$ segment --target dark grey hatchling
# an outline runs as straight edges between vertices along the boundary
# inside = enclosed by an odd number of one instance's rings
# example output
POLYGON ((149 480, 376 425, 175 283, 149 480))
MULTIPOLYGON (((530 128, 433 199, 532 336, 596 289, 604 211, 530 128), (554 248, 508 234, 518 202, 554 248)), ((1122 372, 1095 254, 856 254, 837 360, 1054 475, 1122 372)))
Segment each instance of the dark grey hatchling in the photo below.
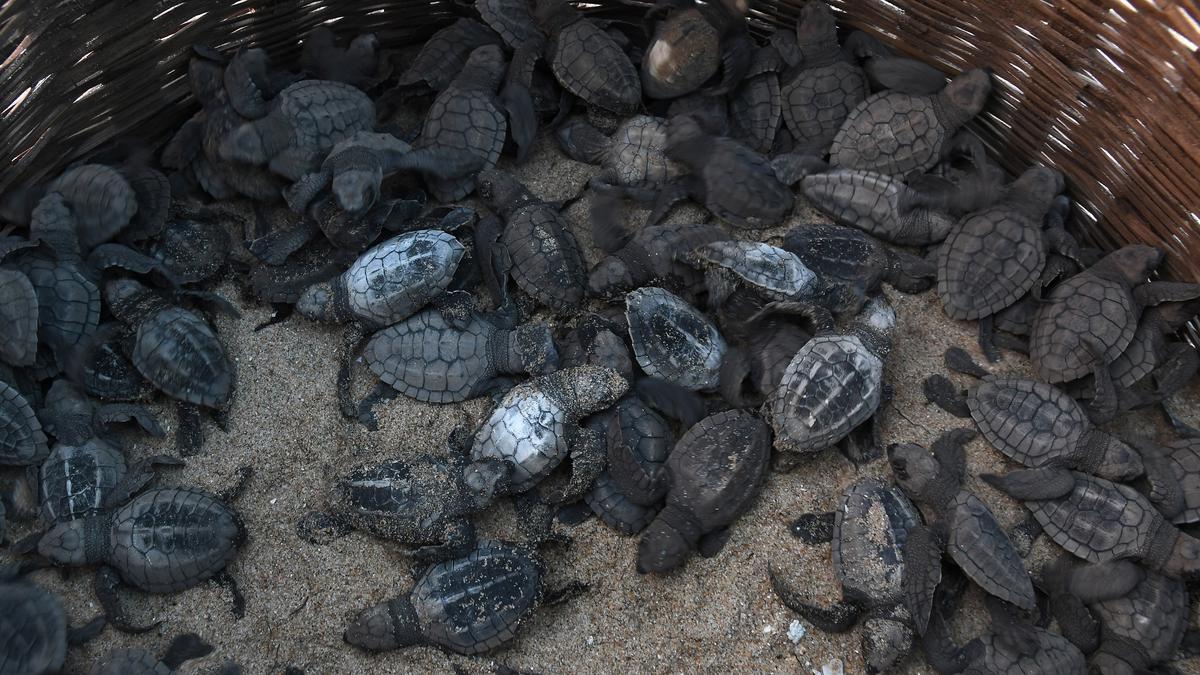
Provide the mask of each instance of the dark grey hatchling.
POLYGON ((700 89, 721 70, 721 78, 702 91, 721 97, 734 88, 742 79, 750 65, 753 47, 744 30, 745 15, 748 9, 746 3, 727 0, 709 3, 695 3, 688 0, 672 0, 656 3, 645 15, 646 32, 651 34, 651 24, 662 15, 667 15, 653 27, 653 34, 643 56, 640 70, 642 87, 646 96, 655 99, 673 99, 700 89))
POLYGON ((391 66, 387 52, 380 49, 380 41, 374 33, 360 34, 351 39, 346 47, 339 47, 337 37, 327 26, 319 26, 311 31, 305 39, 300 64, 306 73, 317 79, 343 82, 368 91, 391 76, 391 66))
POLYGON ((577 9, 563 0, 535 0, 535 18, 548 39, 545 49, 545 57, 558 81, 566 91, 585 102, 588 106, 619 116, 633 114, 641 105, 641 85, 637 70, 629 58, 613 38, 591 19, 587 18, 577 9))
POLYGON ((944 89, 934 95, 915 95, 893 90, 882 91, 866 98, 850 111, 834 138, 830 150, 830 163, 836 167, 860 169, 895 175, 905 175, 915 171, 923 172, 934 166, 954 145, 956 132, 981 111, 991 92, 991 75, 986 69, 972 69, 954 77, 944 89))
POLYGON ((45 246, 19 252, 4 259, 30 281, 37 297, 38 340, 52 351, 59 366, 64 365, 73 350, 95 332, 98 327, 101 307, 99 289, 83 266, 76 262, 59 260, 45 246))
POLYGON ((232 244, 228 228, 209 214, 196 213, 194 217, 172 218, 162 231, 149 245, 148 253, 163 264, 180 283, 196 283, 211 279, 224 268, 229 257, 232 244))
POLYGON ((832 542, 832 564, 842 587, 843 601, 827 608, 813 605, 799 585, 780 577, 768 566, 772 586, 783 603, 823 631, 839 633, 849 630, 861 619, 863 623, 862 650, 869 672, 888 672, 908 655, 914 635, 909 614, 903 603, 902 584, 906 568, 903 554, 909 531, 920 524, 920 513, 899 488, 872 478, 866 478, 853 483, 844 492, 838 509, 831 513, 805 514, 792 524, 791 533, 809 545, 832 542))
POLYGON ((785 301, 799 301, 814 298, 823 288, 820 280, 794 253, 762 242, 739 240, 727 240, 708 243, 693 250, 691 256, 695 264, 705 271, 705 283, 708 294, 708 303, 711 310, 720 307, 737 288, 745 288, 770 300, 785 301))
POLYGON ((1150 568, 1173 577, 1192 576, 1200 569, 1200 541, 1180 531, 1165 519, 1149 500, 1132 487, 1063 468, 1045 467, 1015 471, 1002 476, 987 474, 980 477, 1018 500, 1023 500, 1037 522, 1053 541, 1075 556, 1091 562, 1104 562, 1117 559, 1137 560, 1150 568))
POLYGON ((675 178, 682 172, 682 167, 666 156, 667 132, 667 120, 646 115, 635 115, 622 122, 611 136, 606 136, 584 119, 579 117, 571 118, 558 129, 556 135, 561 146, 571 159, 601 166, 604 172, 590 182, 593 187, 619 186, 633 188, 655 188, 675 178))
POLYGON ((80 244, 87 250, 113 238, 130 225, 143 205, 149 213, 142 215, 146 220, 158 220, 161 214, 157 213, 164 184, 155 180, 162 175, 147 167, 114 167, 101 164, 84 164, 67 170, 46 187, 46 196, 59 194, 77 222, 80 244), (145 190, 140 195, 136 187, 145 190))
POLYGON ((423 84, 435 92, 441 92, 452 82, 466 64, 470 55, 476 48, 489 44, 501 45, 502 41, 499 35, 487 26, 473 19, 464 17, 436 32, 425 42, 406 70, 397 81, 397 86, 407 88, 423 84))
POLYGON ((811 326, 805 324, 804 318, 764 308, 762 298, 740 289, 719 311, 720 326, 730 343, 720 369, 720 391, 725 400, 736 407, 747 408, 758 405, 777 390, 793 357, 812 337, 811 326))
POLYGON ((977 433, 969 429, 956 429, 944 433, 933 445, 931 451, 912 444, 892 445, 887 452, 894 477, 902 489, 917 502, 930 508, 937 515, 931 523, 912 528, 905 546, 904 599, 919 634, 926 633, 936 589, 942 578, 941 559, 945 551, 970 579, 992 595, 1027 610, 1035 608, 1035 598, 1032 583, 1021 558, 1005 532, 986 505, 972 492, 963 486, 966 473, 965 446, 977 433))
POLYGON ((574 583, 556 591, 546 590, 544 565, 532 552, 515 545, 497 541, 482 541, 469 555, 432 566, 419 575, 412 589, 406 593, 361 612, 345 631, 344 639, 347 643, 372 651, 388 651, 418 645, 431 645, 465 655, 483 654, 504 646, 514 639, 520 627, 537 607, 559 604, 587 589, 582 584, 574 583))
POLYGON ((30 466, 38 464, 44 460, 49 452, 46 435, 36 414, 29 403, 13 384, 0 379, 0 465, 30 466))
POLYGON ((629 383, 621 374, 609 368, 594 366, 578 366, 538 377, 514 387, 500 402, 495 410, 476 433, 471 453, 472 463, 466 470, 466 483, 474 491, 494 490, 499 494, 520 494, 528 491, 548 477, 569 454, 571 458, 571 475, 568 483, 555 485, 544 497, 551 503, 578 501, 604 468, 605 448, 602 436, 578 425, 582 418, 609 407, 628 391, 629 383), (497 460, 505 463, 506 470, 498 473, 492 468, 497 460))
POLYGON ((101 325, 82 347, 76 358, 68 367, 68 374, 82 382, 86 394, 104 401, 138 401, 151 397, 155 388, 144 379, 128 358, 122 345, 122 328, 118 323, 110 322, 101 325))
POLYGON ((888 242, 901 245, 924 246, 944 241, 959 220, 946 211, 921 204, 921 193, 907 186, 901 178, 871 171, 844 169, 834 169, 808 175, 801 182, 801 189, 810 203, 842 225, 854 227, 888 242))
POLYGON ((0 583, 0 672, 4 675, 48 675, 61 672, 65 659, 68 645, 83 643, 99 634, 104 629, 104 618, 99 617, 83 627, 71 629, 68 624, 68 618, 58 597, 52 593, 17 577, 15 566, 8 566, 0 583))
POLYGON ((824 327, 795 354, 784 371, 779 385, 764 404, 764 415, 775 431, 775 449, 794 456, 819 452, 850 438, 847 454, 855 462, 866 461, 878 456, 873 426, 868 447, 863 447, 851 434, 875 415, 885 397, 883 377, 884 362, 891 347, 890 335, 895 323, 895 312, 880 295, 870 301, 843 332, 824 327))
POLYGON ((955 320, 979 320, 980 345, 989 360, 996 361, 999 355, 993 343, 993 315, 1015 303, 1039 282, 1046 260, 1047 246, 1071 255, 1074 243, 1063 229, 1057 229, 1044 233, 1042 225, 1045 215, 1064 186, 1062 173, 1042 166, 1034 166, 1023 173, 1006 191, 1005 197, 991 206, 964 217, 941 246, 938 255, 938 294, 947 316, 955 320))
POLYGON ((667 421, 636 396, 627 396, 618 402, 607 424, 608 468, 597 479, 593 488, 585 497, 586 503, 599 518, 622 534, 631 535, 642 532, 653 520, 668 489, 665 463, 675 443, 675 437, 667 421))
POLYGON ((17 270, 0 268, 0 361, 16 367, 32 365, 37 350, 39 309, 38 296, 34 286, 24 274, 17 270))
POLYGON ((532 3, 527 0, 475 0, 474 6, 485 23, 498 34, 509 47, 514 49, 530 43, 539 43, 544 39, 534 19, 532 3))
MULTIPOLYGON (((466 485, 464 469, 469 465, 471 434, 459 427, 448 440, 449 455, 437 457, 426 454, 410 461, 398 458, 371 465, 361 465, 334 482, 328 511, 309 512, 298 524, 297 531, 300 537, 313 543, 326 543, 355 529, 362 530, 385 539, 418 546, 413 555, 423 561, 444 560, 468 555, 475 545, 475 532, 470 516, 488 507, 494 500, 493 488, 505 486, 503 477, 487 485, 484 491, 476 491, 466 485)), ((500 474, 503 470, 503 462, 479 464, 479 471, 500 474)))
POLYGON ((665 507, 643 533, 638 546, 637 569, 639 573, 664 574, 683 565, 694 550, 707 558, 716 555, 728 540, 730 526, 753 505, 766 479, 771 445, 771 431, 762 420, 744 411, 730 410, 707 417, 690 428, 679 440, 667 461, 668 489, 665 507))
POLYGON ((600 297, 611 297, 631 291, 648 284, 659 285, 686 297, 694 296, 704 287, 702 274, 686 262, 686 253, 705 244, 729 239, 730 235, 718 225, 705 223, 655 225, 639 229, 620 246, 601 259, 591 271, 588 278, 588 291, 600 297))
POLYGON ((497 169, 489 169, 479 173, 477 180, 479 196, 500 218, 483 218, 476 230, 476 250, 484 278, 498 305, 505 306, 509 303, 508 280, 510 276, 521 291, 552 310, 567 310, 577 307, 583 301, 585 286, 585 268, 579 244, 556 207, 538 198, 510 174, 497 169))
POLYGON ((863 296, 876 293, 884 282, 905 293, 922 293, 933 285, 937 271, 936 266, 924 258, 890 247, 859 229, 813 222, 797 226, 785 235, 781 248, 798 256, 805 266, 817 274, 827 284, 841 284, 849 286, 856 294, 863 296))
POLYGON ((1037 313, 1030 341, 1030 356, 1039 378, 1054 383, 1066 382, 1091 374, 1097 381, 1096 388, 1101 391, 1111 378, 1108 366, 1128 348, 1136 333, 1138 321, 1144 307, 1195 297, 1197 286, 1192 284, 1165 282, 1146 282, 1150 274, 1163 260, 1163 251, 1149 246, 1131 245, 1109 254, 1093 266, 1057 285, 1049 294, 1037 313))
POLYGON ((143 632, 149 628, 132 625, 123 611, 116 591, 121 581, 148 593, 176 593, 213 578, 230 588, 233 594, 235 617, 244 614, 244 600, 225 568, 245 539, 245 531, 239 517, 228 504, 240 494, 252 472, 248 466, 238 470, 238 484, 219 497, 195 488, 157 488, 142 493, 124 505, 101 514, 57 524, 43 535, 37 543, 37 553, 57 564, 70 566, 105 565, 97 572, 96 591, 110 623, 116 628, 129 632, 143 632))
POLYGON ((1188 301, 1168 302, 1144 310, 1130 345, 1108 366, 1118 398, 1117 409, 1131 410, 1162 402, 1184 386, 1200 368, 1200 354, 1185 341, 1170 339, 1189 321, 1196 316, 1200 303, 1193 299, 1188 301))
POLYGON ((193 633, 179 635, 169 644, 166 651, 160 659, 153 650, 134 648, 111 649, 92 664, 89 675, 169 675, 176 672, 181 665, 187 661, 201 658, 213 652, 213 647, 193 633))
POLYGON ((406 320, 379 331, 368 342, 363 353, 367 364, 387 387, 418 400, 436 403, 458 402, 506 389, 512 383, 506 375, 545 374, 556 367, 558 358, 549 326, 544 323, 529 323, 518 326, 502 315, 472 312, 464 326, 451 325, 440 312, 429 308, 406 320))
POLYGON ((776 137, 781 124, 783 107, 779 76, 784 64, 777 50, 772 45, 758 48, 742 82, 732 94, 728 108, 731 126, 731 136, 739 140, 755 151, 765 154, 771 153, 776 144, 776 137))
POLYGON ((647 375, 693 391, 715 390, 719 382, 719 371, 727 346, 724 339, 716 327, 706 316, 677 296, 663 289, 655 287, 644 287, 626 295, 626 316, 635 357, 640 367, 647 375))
POLYGON ((292 181, 317 168, 324 157, 337 143, 359 132, 372 129, 375 123, 375 106, 369 97, 356 87, 338 82, 322 80, 303 80, 287 87, 272 102, 270 111, 266 116, 233 128, 220 140, 219 155, 225 161, 269 166, 272 171, 292 181))

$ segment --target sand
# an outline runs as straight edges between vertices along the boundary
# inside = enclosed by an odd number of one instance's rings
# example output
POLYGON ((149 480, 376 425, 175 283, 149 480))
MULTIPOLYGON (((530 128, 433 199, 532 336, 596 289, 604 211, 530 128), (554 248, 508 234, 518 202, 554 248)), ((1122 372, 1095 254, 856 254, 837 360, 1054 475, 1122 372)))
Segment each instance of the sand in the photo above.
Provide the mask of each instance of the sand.
MULTIPOLYGON (((123 596, 133 620, 163 622, 147 635, 129 636, 108 629, 97 640, 69 652, 68 672, 84 671, 97 655, 114 647, 140 646, 162 651, 173 636, 192 630, 217 646, 212 656, 185 664, 182 673, 212 673, 229 660, 241 664, 247 673, 277 673, 292 665, 314 673, 443 672, 459 666, 470 672, 492 672, 496 665, 541 672, 809 672, 828 664, 844 664, 845 673, 863 672, 858 631, 829 636, 798 620, 770 591, 766 571, 769 562, 824 603, 840 599, 827 545, 807 546, 789 536, 788 523, 802 512, 832 510, 845 487, 862 476, 891 477, 884 460, 857 469, 836 452, 824 453, 790 474, 773 474, 755 507, 735 524, 727 547, 713 559, 695 558, 665 579, 635 574, 636 538, 621 537, 595 519, 566 531, 574 543, 547 550, 551 587, 576 579, 590 585, 589 592, 567 604, 535 612, 512 645, 486 658, 453 657, 427 647, 372 656, 343 644, 342 631, 360 609, 406 591, 413 581, 403 548, 359 533, 320 547, 298 539, 295 524, 309 510, 323 508, 330 480, 358 463, 444 451, 444 439, 457 423, 478 423, 490 410, 487 398, 449 406, 427 405, 401 397, 379 407, 380 430, 373 432, 339 417, 334 388, 340 329, 297 318, 255 334, 252 330, 271 310, 241 301, 242 319, 218 318, 215 325, 238 369, 237 390, 227 433, 206 422, 206 448, 181 469, 163 472, 159 484, 196 485, 216 492, 231 484, 237 466, 252 465, 256 473, 236 507, 245 519, 250 539, 228 568, 246 595, 246 616, 234 621, 228 591, 209 583, 170 597, 125 590, 123 596)), ((942 352, 955 344, 975 353, 975 324, 947 321, 933 292, 910 297, 887 289, 898 316, 887 376, 896 393, 883 425, 885 442, 931 443, 941 431, 964 424, 924 401, 919 384, 928 374, 943 371, 942 352)), ((514 171, 540 197, 558 200, 575 194, 596 169, 567 160, 545 138, 532 159, 514 171)), ((1024 510, 977 479, 977 473, 1011 468, 1001 455, 978 439, 968 447, 969 483, 1007 527, 1021 520, 1024 510)), ((71 621, 81 623, 98 613, 89 572, 45 570, 31 578, 63 595, 71 621)), ((483 536, 515 538, 510 506, 499 505, 481 521, 483 536)), ((973 588, 957 627, 963 637, 980 626, 978 592, 973 588)), ((566 212, 580 239, 590 250, 586 197, 566 212)), ((128 449, 132 460, 170 448, 170 444, 137 438, 128 449)), ((998 371, 1026 373, 1026 360, 1007 352, 998 371)), ((794 216, 771 237, 816 215, 801 201, 794 216)), ((360 365, 355 374, 360 396, 374 384, 369 372, 360 365)), ((918 653, 904 665, 904 672, 931 673, 918 653)), ((701 217, 698 208, 685 206, 671 216, 681 220, 701 217)), ((1200 392, 1195 386, 1181 398, 1194 411, 1200 392)), ((1155 427, 1149 416, 1132 416, 1134 428, 1155 427)), ((160 408, 170 432, 174 430, 174 414, 160 408)), ((222 291, 236 300, 236 291, 227 284, 222 291)))

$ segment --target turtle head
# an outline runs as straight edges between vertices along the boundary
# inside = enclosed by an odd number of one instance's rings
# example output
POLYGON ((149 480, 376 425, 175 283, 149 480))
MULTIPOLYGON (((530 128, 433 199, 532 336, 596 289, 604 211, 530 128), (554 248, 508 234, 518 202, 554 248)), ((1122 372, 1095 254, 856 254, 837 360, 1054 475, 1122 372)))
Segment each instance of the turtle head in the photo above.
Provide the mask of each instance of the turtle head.
POLYGON ((498 45, 489 44, 476 48, 471 52, 456 81, 462 83, 468 83, 495 90, 503 79, 507 68, 507 64, 503 50, 498 45))
POLYGON ((637 284, 632 271, 627 263, 618 256, 613 255, 604 258, 593 268, 589 275, 588 286, 590 294, 596 297, 611 297, 634 288, 637 284))
POLYGON ((482 510, 492 503, 498 495, 506 494, 511 482, 511 466, 508 461, 493 457, 485 457, 473 461, 463 469, 462 481, 467 491, 467 495, 476 509, 482 510))
POLYGON ((940 462, 926 449, 914 444, 892 444, 887 451, 888 459, 896 482, 909 496, 919 497, 930 492, 934 487, 941 470, 940 462))
POLYGON ((1013 183, 1010 190, 1021 198, 1027 207, 1031 215, 1036 219, 1041 219, 1054 206, 1056 198, 1065 190, 1065 179, 1062 173, 1054 169, 1040 165, 1034 165, 1024 171, 1013 183))
POLYGON ((347 643, 371 651, 388 651, 418 644, 423 641, 417 616, 408 597, 399 597, 384 603, 373 606, 361 612, 344 632, 343 640, 347 643))
POLYGON ((526 197, 528 193, 527 189, 513 176, 507 172, 493 167, 479 172, 476 178, 476 188, 478 196, 493 210, 503 211, 516 205, 526 197))
POLYGON ((1125 280, 1132 285, 1140 284, 1146 281, 1154 270, 1163 262, 1164 254, 1162 250, 1155 247, 1144 245, 1129 245, 1111 253, 1100 261, 1093 269, 1102 272, 1107 272, 1125 280))
POLYGON ((93 564, 103 561, 107 557, 109 550, 109 523, 107 518, 96 516, 60 523, 48 531, 38 540, 37 548, 38 554, 61 565, 78 566, 93 564))
POLYGON ((331 282, 322 282, 308 287, 296 302, 296 309, 305 317, 314 321, 326 322, 335 320, 335 293, 331 282))
POLYGON ((809 0, 802 9, 796 31, 797 40, 800 47, 807 47, 821 45, 832 42, 836 49, 836 26, 834 14, 827 3, 823 0, 809 0))
POLYGON ((941 94, 956 110, 961 112, 960 124, 970 120, 982 110, 991 92, 991 74, 988 69, 970 69, 952 79, 941 94))
POLYGON ((253 164, 264 164, 288 146, 290 142, 290 127, 283 119, 274 115, 268 116, 239 126, 228 132, 221 141, 218 152, 223 160, 253 164))
POLYGON ((382 170, 377 169, 357 169, 342 171, 333 178, 331 189, 340 207, 346 212, 352 214, 359 214, 364 213, 374 205, 379 196, 379 189, 382 179, 382 170))

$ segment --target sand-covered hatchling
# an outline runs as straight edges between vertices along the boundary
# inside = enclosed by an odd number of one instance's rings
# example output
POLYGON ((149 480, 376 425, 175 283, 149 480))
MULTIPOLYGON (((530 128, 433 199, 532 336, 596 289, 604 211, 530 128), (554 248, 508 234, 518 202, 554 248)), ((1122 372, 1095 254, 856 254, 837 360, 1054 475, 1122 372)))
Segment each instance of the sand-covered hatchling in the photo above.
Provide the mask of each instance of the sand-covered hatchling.
POLYGON ((21 466, 36 465, 45 459, 49 451, 46 437, 39 419, 27 400, 14 385, 0 379, 0 464, 21 466))
POLYGON ((360 612, 345 632, 344 638, 347 643, 372 651, 388 651, 416 645, 431 645, 461 654, 482 654, 504 646, 515 638, 518 630, 536 608, 565 602, 587 588, 575 582, 553 592, 546 588, 544 565, 535 553, 516 545, 498 541, 482 541, 468 555, 431 566, 418 576, 413 588, 406 593, 360 612))
POLYGON ((875 672, 886 672, 897 665, 911 650, 914 634, 908 612, 904 604, 902 582, 905 572, 904 550, 910 530, 920 524, 920 514, 899 487, 866 477, 854 483, 844 491, 838 510, 833 512, 805 514, 791 525, 792 534, 808 544, 832 543, 832 563, 842 588, 842 601, 830 607, 815 605, 800 584, 779 576, 768 566, 769 575, 775 592, 788 607, 825 632, 846 632, 862 619, 862 647, 867 666, 875 672))
POLYGON ((690 390, 701 391, 715 389, 719 382, 719 371, 726 347, 726 342, 714 324, 701 312, 670 292, 656 287, 644 287, 626 295, 626 315, 635 358, 643 371, 648 375, 690 390))
POLYGON ((794 228, 785 235, 781 248, 798 256, 804 265, 820 276, 826 284, 848 284, 860 295, 875 294, 883 282, 904 293, 920 293, 931 288, 936 278, 936 266, 928 260, 889 246, 856 228, 818 223, 806 223, 794 228))
POLYGON ((966 473, 965 446, 977 433, 969 429, 955 429, 942 434, 929 451, 912 443, 889 446, 888 455, 893 475, 905 493, 937 514, 931 524, 913 527, 905 544, 904 599, 918 632, 924 634, 928 623, 936 589, 941 579, 941 558, 946 552, 969 578, 989 593, 1026 610, 1033 609, 1036 601, 1031 580, 1022 560, 1006 533, 985 503, 963 485, 966 473))

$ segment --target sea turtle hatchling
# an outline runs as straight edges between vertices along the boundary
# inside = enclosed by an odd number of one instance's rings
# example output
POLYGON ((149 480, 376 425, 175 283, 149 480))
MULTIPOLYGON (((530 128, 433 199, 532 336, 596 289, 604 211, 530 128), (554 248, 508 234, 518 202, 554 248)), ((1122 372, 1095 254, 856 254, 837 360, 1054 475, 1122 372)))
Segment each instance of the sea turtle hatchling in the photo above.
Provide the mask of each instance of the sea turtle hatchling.
POLYGON ((95 332, 98 327, 101 307, 99 289, 82 266, 75 263, 59 261, 43 247, 22 252, 8 259, 31 283, 38 298, 38 333, 40 341, 50 348, 60 366, 65 364, 74 348, 95 332))
POLYGON ((850 111, 834 138, 830 150, 830 163, 837 167, 861 169, 896 175, 928 170, 953 146, 956 132, 979 113, 991 92, 991 74, 985 69, 973 69, 954 77, 941 92, 931 95, 913 95, 893 90, 882 91, 866 98, 850 111))
POLYGON ((539 30, 533 15, 533 6, 529 0, 475 0, 474 5, 483 21, 498 34, 509 47, 514 49, 530 43, 536 44, 543 41, 544 37, 539 30))
POLYGON ((409 592, 362 611, 345 631, 344 638, 347 643, 372 651, 388 651, 421 644, 441 647, 460 654, 482 654, 504 646, 515 638, 517 631, 536 607, 562 603, 586 589, 582 584, 573 583, 558 591, 546 592, 544 564, 532 553, 515 545, 497 541, 481 541, 478 547, 468 555, 431 566, 420 575, 409 592))
POLYGON ((183 663, 206 656, 214 650, 213 646, 207 643, 193 633, 178 635, 170 644, 161 659, 151 650, 139 648, 123 648, 110 650, 92 664, 89 675, 169 675, 176 672, 183 663))
POLYGON ((433 34, 423 45, 397 83, 398 87, 410 88, 423 83, 435 92, 441 92, 450 84, 466 64, 470 55, 476 48, 489 44, 501 45, 501 37, 487 26, 474 19, 463 17, 433 34))
POLYGON ((644 285, 653 284, 665 287, 676 293, 690 297, 702 290, 703 280, 700 272, 685 261, 686 253, 706 244, 731 238, 725 230, 717 225, 706 223, 675 223, 649 226, 638 230, 619 247, 600 260, 589 274, 588 289, 594 295, 608 297, 634 290, 644 285))
POLYGON ((819 452, 850 437, 846 453, 854 462, 872 460, 879 452, 874 437, 875 425, 871 425, 869 447, 861 447, 859 440, 852 437, 853 431, 875 416, 885 396, 883 377, 884 362, 891 348, 890 334, 895 324, 895 312, 881 295, 870 301, 843 332, 824 327, 794 355, 784 372, 778 388, 768 396, 763 413, 775 432, 775 447, 782 452, 802 455, 819 452))
POLYGON ((678 440, 666 463, 669 489, 665 507, 643 533, 638 546, 637 569, 639 573, 664 574, 682 565, 694 550, 706 557, 716 556, 728 539, 730 526, 753 505, 766 480, 771 441, 769 427, 754 415, 740 410, 730 410, 707 417, 692 427, 678 440))
POLYGON ((843 601, 829 608, 812 605, 809 594, 779 576, 768 566, 772 586, 784 604, 824 631, 841 633, 850 629, 863 617, 862 649, 868 668, 873 672, 886 672, 895 667, 910 651, 914 637, 910 619, 903 602, 902 583, 905 572, 904 550, 909 531, 920 524, 920 513, 898 487, 872 478, 864 478, 850 485, 843 494, 839 508, 832 513, 802 515, 791 527, 792 533, 809 545, 832 542, 832 563, 842 587, 843 601))
POLYGON ((920 293, 931 288, 936 278, 936 266, 924 258, 890 247, 859 229, 813 222, 795 227, 785 235, 781 248, 798 256, 802 262, 828 284, 847 284, 862 296, 879 292, 882 283, 887 283, 903 293, 920 293))
POLYGON ((520 290, 542 304, 555 310, 567 310, 578 306, 583 301, 585 286, 585 268, 579 244, 567 224, 554 206, 538 198, 512 175, 497 169, 489 169, 479 173, 477 180, 479 197, 501 218, 486 218, 479 223, 476 232, 476 250, 485 281, 501 307, 508 302, 508 279, 510 275, 520 290))
POLYGON ((220 141, 219 154, 224 161, 270 166, 272 171, 294 182, 318 166, 325 155, 339 142, 359 132, 373 128, 375 121, 375 106, 369 97, 356 87, 338 82, 319 80, 303 80, 287 87, 273 100, 269 115, 235 127, 220 141))
POLYGON ((731 95, 728 109, 731 123, 731 136, 739 140, 755 151, 769 155, 775 147, 782 116, 782 98, 778 72, 783 69, 784 64, 777 50, 769 45, 758 49, 743 80, 731 95))
POLYGON ((928 525, 919 525, 910 530, 904 549, 905 569, 903 592, 905 603, 919 634, 924 634, 928 625, 936 588, 941 578, 941 558, 946 551, 969 578, 990 594, 1026 610, 1034 609, 1035 599, 1032 583, 1019 554, 987 506, 972 492, 963 487, 966 470, 965 445, 977 435, 973 429, 956 429, 945 432, 933 445, 931 451, 913 444, 894 445, 888 448, 888 456, 894 478, 907 495, 936 512, 936 518, 928 525))
POLYGON ((871 171, 844 169, 834 169, 807 175, 801 182, 801 189, 812 205, 842 225, 854 227, 890 243, 902 245, 923 246, 942 242, 959 220, 947 211, 918 204, 920 194, 897 177, 871 171))
POLYGON ((244 613, 244 600, 225 568, 245 539, 245 531, 239 517, 228 504, 239 495, 253 471, 248 467, 239 469, 238 484, 219 497, 195 488, 156 488, 142 493, 124 505, 104 513, 57 524, 43 535, 37 543, 37 553, 57 564, 72 566, 104 564, 97 573, 96 592, 110 623, 122 630, 137 632, 145 631, 128 622, 116 592, 120 580, 149 593, 177 593, 213 578, 230 587, 234 597, 234 614, 239 617, 244 613))
POLYGON ((556 133, 559 143, 571 159, 601 166, 604 171, 590 183, 597 187, 612 185, 637 188, 656 187, 678 176, 683 171, 679 165, 666 157, 667 123, 665 119, 644 115, 635 115, 624 121, 611 136, 606 136, 584 119, 577 117, 569 119, 556 133))
POLYGON ((600 435, 578 426, 581 419, 610 406, 628 391, 629 383, 622 375, 611 369, 597 366, 578 366, 535 378, 511 389, 476 433, 471 453, 472 463, 466 468, 466 486, 477 491, 493 490, 500 494, 517 494, 526 492, 545 479, 570 454, 572 469, 569 484, 557 486, 545 498, 556 503, 578 501, 604 468, 605 446, 600 435), (507 470, 498 475, 492 468, 496 460, 506 461, 507 470))
POLYGON ((27 366, 33 363, 37 349, 39 309, 37 292, 28 278, 18 270, 0 268, 0 360, 12 366, 27 366))
POLYGON ((535 0, 535 18, 548 38, 545 54, 555 76, 564 89, 591 106, 616 115, 630 115, 641 106, 641 85, 637 69, 614 39, 591 19, 563 0, 535 0))
POLYGON ((180 283, 197 283, 211 278, 224 268, 229 257, 232 244, 228 228, 216 220, 202 217, 196 218, 183 217, 170 220, 162 231, 150 244, 148 253, 170 269, 180 283))
POLYGON ((653 26, 653 34, 642 58, 640 73, 643 90, 647 97, 654 99, 673 99, 698 90, 721 70, 721 80, 706 90, 714 95, 723 95, 735 87, 742 79, 751 62, 753 45, 745 33, 744 24, 747 7, 744 3, 725 1, 708 3, 672 0, 658 3, 647 12, 644 21, 650 23, 665 12, 667 16, 653 26))
POLYGON ((26 399, 14 385, 0 379, 0 464, 21 466, 36 465, 43 461, 49 452, 46 435, 36 414, 26 399))
POLYGON ((83 627, 73 629, 68 626, 68 619, 61 602, 56 595, 38 586, 15 577, 15 566, 10 566, 4 573, 0 585, 0 673, 7 675, 47 675, 62 671, 68 644, 80 644, 99 634, 104 629, 104 618, 99 617, 83 627))
POLYGON ((726 350, 726 342, 716 327, 706 316, 677 296, 663 289, 655 287, 645 287, 629 293, 626 297, 626 315, 634 353, 638 363, 646 374, 692 391, 714 390, 718 384, 720 366, 726 350))

